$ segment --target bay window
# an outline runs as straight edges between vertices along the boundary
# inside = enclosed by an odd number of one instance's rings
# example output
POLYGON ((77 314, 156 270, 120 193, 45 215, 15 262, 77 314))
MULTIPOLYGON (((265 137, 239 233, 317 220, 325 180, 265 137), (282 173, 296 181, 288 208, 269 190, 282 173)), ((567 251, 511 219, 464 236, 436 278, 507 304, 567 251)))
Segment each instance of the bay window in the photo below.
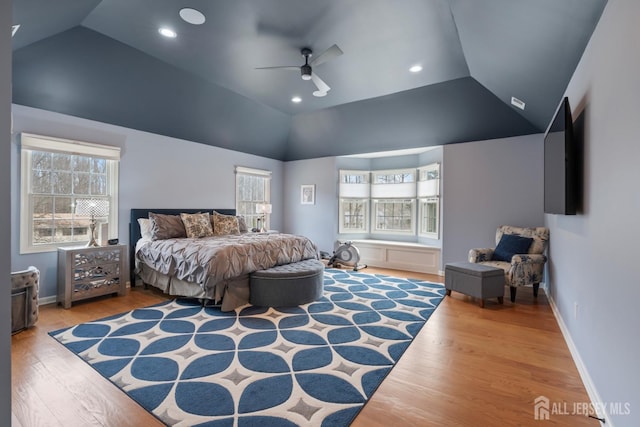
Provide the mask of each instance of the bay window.
POLYGON ((418 235, 430 238, 439 239, 439 191, 440 165, 436 163, 420 167, 394 170, 365 171, 359 170, 340 170, 339 189, 339 230, 340 234, 351 233, 394 234, 399 235, 418 235))

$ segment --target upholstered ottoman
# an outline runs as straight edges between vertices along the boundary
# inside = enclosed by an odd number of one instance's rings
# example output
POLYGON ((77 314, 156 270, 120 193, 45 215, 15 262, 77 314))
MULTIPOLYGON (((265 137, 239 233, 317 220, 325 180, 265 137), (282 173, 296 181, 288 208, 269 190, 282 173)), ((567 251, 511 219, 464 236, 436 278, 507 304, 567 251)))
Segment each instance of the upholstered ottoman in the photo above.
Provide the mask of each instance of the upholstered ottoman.
POLYGON ((452 290, 474 297, 479 298, 480 303, 480 307, 484 307, 484 299, 497 297, 499 304, 503 303, 505 281, 504 276, 504 270, 502 269, 480 264, 465 262, 459 262, 455 263, 450 263, 445 266, 445 284, 446 294, 450 295, 452 290))
POLYGON ((324 264, 316 259, 310 259, 278 266, 264 270, 260 270, 250 274, 250 304, 258 306, 284 307, 301 305, 320 299, 323 293, 323 286, 324 264))

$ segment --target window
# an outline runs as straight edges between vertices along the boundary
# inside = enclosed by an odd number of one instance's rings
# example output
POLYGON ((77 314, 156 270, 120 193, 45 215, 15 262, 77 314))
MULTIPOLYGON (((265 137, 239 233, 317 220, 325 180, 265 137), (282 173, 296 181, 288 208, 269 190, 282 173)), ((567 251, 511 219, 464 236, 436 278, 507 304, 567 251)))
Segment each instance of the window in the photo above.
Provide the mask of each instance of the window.
POLYGON ((422 236, 437 239, 439 238, 439 209, 440 167, 438 163, 428 165, 418 168, 418 178, 417 194, 419 201, 419 234, 422 236))
POLYGON ((374 172, 374 184, 391 184, 410 183, 415 182, 415 171, 408 171, 386 172, 374 172))
POLYGON ((409 234, 439 239, 439 208, 440 167, 438 162, 415 169, 384 170, 378 171, 341 170, 339 184, 339 233, 380 233, 404 235, 409 234))
POLYGON ((29 253, 51 251, 61 246, 83 243, 90 241, 90 231, 89 224, 93 213, 98 224, 107 223, 110 237, 117 235, 118 171, 120 148, 22 133, 21 138, 21 220, 20 239, 21 253, 29 253))
POLYGON ((368 200, 356 199, 340 199, 340 225, 339 233, 350 233, 367 232, 368 228, 368 200))
POLYGON ((423 235, 438 238, 439 202, 438 198, 432 198, 430 199, 420 199, 420 234, 423 235))
POLYGON ((270 220, 269 214, 258 213, 256 206, 260 204, 270 203, 271 171, 236 166, 236 214, 244 217, 249 229, 254 228, 269 228, 270 220), (258 224, 258 223, 264 216, 265 224, 258 224))
POLYGON ((414 234, 415 199, 382 199, 384 200, 375 199, 373 201, 375 216, 374 222, 375 226, 373 231, 378 232, 388 232, 398 234, 414 234))
POLYGON ((340 199, 339 206, 339 233, 367 233, 369 228, 368 222, 369 214, 368 210, 370 189, 369 178, 370 174, 369 171, 348 170, 341 170, 340 174, 339 195, 340 199))

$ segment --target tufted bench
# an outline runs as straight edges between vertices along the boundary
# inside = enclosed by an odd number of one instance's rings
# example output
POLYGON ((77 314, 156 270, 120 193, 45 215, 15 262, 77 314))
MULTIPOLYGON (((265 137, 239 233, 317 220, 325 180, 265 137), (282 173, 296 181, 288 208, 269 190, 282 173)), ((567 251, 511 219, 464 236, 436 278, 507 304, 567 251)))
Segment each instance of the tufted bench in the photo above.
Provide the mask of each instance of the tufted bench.
POLYGON ((314 301, 320 298, 323 293, 323 284, 324 264, 316 259, 309 259, 293 263, 277 266, 264 270, 260 270, 250 274, 250 304, 258 306, 284 307, 291 306, 296 306, 314 301))

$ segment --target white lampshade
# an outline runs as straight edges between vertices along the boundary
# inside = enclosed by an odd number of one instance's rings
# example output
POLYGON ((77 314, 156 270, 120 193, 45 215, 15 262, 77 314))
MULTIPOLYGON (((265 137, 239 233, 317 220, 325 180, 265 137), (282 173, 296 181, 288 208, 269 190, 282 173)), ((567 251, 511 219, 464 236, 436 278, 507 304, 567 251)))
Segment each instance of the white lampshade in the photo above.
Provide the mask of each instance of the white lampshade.
POLYGON ((256 212, 262 214, 268 214, 272 213, 272 205, 270 204, 257 204, 256 207, 256 212))

